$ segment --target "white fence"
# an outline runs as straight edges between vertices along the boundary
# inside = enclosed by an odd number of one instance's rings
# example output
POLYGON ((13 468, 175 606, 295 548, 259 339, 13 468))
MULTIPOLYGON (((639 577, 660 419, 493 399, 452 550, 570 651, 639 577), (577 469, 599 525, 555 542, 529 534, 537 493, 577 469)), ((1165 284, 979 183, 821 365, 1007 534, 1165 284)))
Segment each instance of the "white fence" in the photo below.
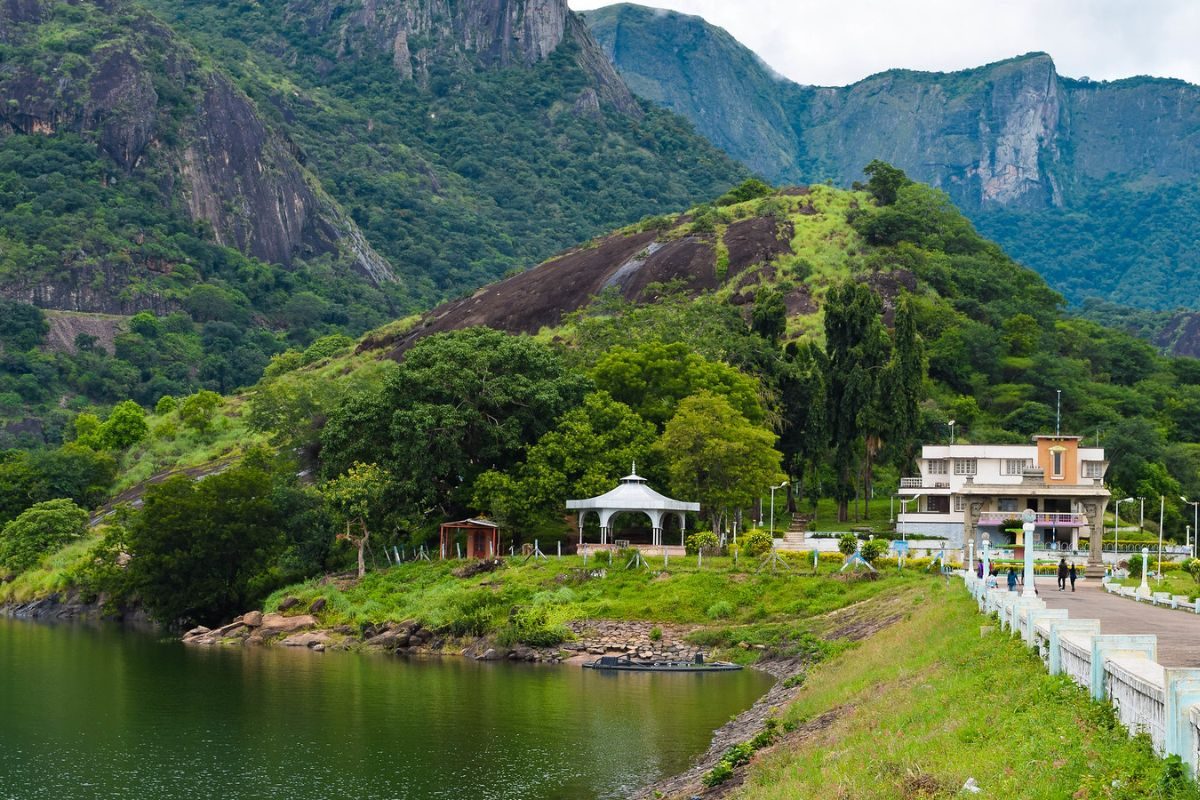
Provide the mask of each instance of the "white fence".
MULTIPOLYGON (((1200 765, 1200 669, 1163 668, 1157 661, 1157 641, 1154 635, 1102 635, 1098 619, 1070 619, 1065 609, 1048 609, 1040 598, 1025 598, 1005 589, 989 588, 972 573, 962 573, 967 587, 985 614, 997 613, 1002 629, 1019 636, 1040 654, 1052 674, 1064 674, 1087 691, 1094 699, 1110 702, 1123 725, 1132 733, 1146 732, 1160 755, 1179 755, 1194 778, 1200 765)), ((1179 606, 1177 598, 1159 598, 1160 604, 1179 606)))

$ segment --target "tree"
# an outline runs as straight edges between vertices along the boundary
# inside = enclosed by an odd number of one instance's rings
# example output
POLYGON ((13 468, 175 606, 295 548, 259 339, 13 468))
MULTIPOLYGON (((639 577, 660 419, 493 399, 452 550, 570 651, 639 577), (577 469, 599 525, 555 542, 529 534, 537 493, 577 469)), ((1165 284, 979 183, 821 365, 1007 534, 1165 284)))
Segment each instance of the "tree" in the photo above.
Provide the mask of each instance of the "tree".
POLYGON ((825 309, 826 350, 828 361, 826 387, 827 417, 838 481, 836 493, 839 522, 849 519, 849 500, 854 494, 853 477, 862 455, 869 461, 886 418, 878 404, 881 371, 888 359, 889 342, 880 317, 881 307, 878 296, 867 286, 852 281, 829 289, 825 309))
POLYGON ((896 202, 899 190, 912 182, 904 171, 876 158, 870 162, 863 171, 870 178, 865 186, 880 206, 889 206, 896 202))
POLYGON ((794 513, 796 509, 796 497, 792 491, 793 483, 799 485, 802 498, 805 478, 810 468, 815 468, 828 449, 828 433, 826 427, 825 371, 824 353, 811 343, 789 343, 784 352, 785 366, 778 381, 778 391, 781 408, 781 429, 779 446, 784 456, 784 467, 792 480, 788 486, 788 510, 794 513))
POLYGON ((56 499, 35 504, 5 525, 0 532, 0 566, 15 573, 22 572, 36 565, 42 558, 84 535, 88 520, 87 512, 68 499, 56 499))
POLYGON ((635 460, 643 474, 653 473, 650 458, 656 438, 655 426, 637 415, 627 406, 614 400, 605 392, 593 392, 586 396, 581 406, 564 414, 556 426, 529 449, 524 463, 507 473, 494 470, 481 474, 474 484, 474 504, 515 529, 561 515, 568 497, 591 497, 611 489, 615 479, 627 472, 635 460))
POLYGON ((126 400, 116 406, 99 429, 99 443, 105 449, 120 451, 130 447, 143 439, 149 431, 144 409, 132 400, 126 400))
POLYGON ((390 507, 422 521, 437 508, 440 514, 465 510, 475 478, 488 469, 507 470, 518 462, 525 449, 553 427, 561 414, 578 405, 590 384, 585 377, 566 368, 554 349, 527 336, 515 336, 488 329, 476 328, 427 337, 416 344, 381 389, 351 396, 334 411, 322 434, 322 460, 326 475, 340 474, 356 461, 379 464, 394 478, 387 497, 390 507))
POLYGON ((210 428, 221 401, 221 396, 214 392, 207 390, 203 390, 181 400, 178 405, 178 411, 180 420, 183 425, 201 434, 206 433, 210 428))
POLYGON ((389 479, 387 472, 376 465, 355 462, 346 473, 326 483, 323 489, 323 494, 345 527, 344 532, 337 535, 337 539, 349 542, 357 549, 357 574, 360 579, 365 576, 365 563, 364 552, 368 544, 370 533, 368 522, 379 518, 382 512, 381 500, 389 479))
POLYGON ((127 532, 130 558, 128 569, 129 585, 158 621, 170 624, 211 624, 243 610, 274 587, 271 569, 284 544, 282 521, 273 501, 271 476, 259 468, 242 465, 197 481, 181 475, 147 488, 142 511, 134 517, 127 532))
POLYGON ((590 374, 597 386, 660 428, 674 415, 681 400, 703 389, 723 396, 744 416, 752 422, 761 422, 765 416, 759 397, 759 388, 755 380, 729 365, 703 358, 681 342, 666 344, 660 341, 648 341, 633 347, 615 346, 599 359, 590 374))
POLYGON ((921 403, 927 371, 925 364, 923 346, 918 334, 911 296, 904 292, 897 305, 894 324, 892 358, 884 375, 885 391, 882 395, 886 405, 885 413, 888 423, 888 434, 897 457, 897 465, 904 471, 914 464, 921 424, 921 403))
POLYGON ((698 499, 707 511, 714 531, 720 530, 721 520, 732 510, 750 505, 768 486, 780 483, 785 477, 781 469, 781 455, 774 447, 776 438, 773 433, 751 423, 723 397, 707 391, 702 391, 681 401, 675 415, 667 424, 660 441, 674 492, 680 496, 698 499))
POLYGON ((787 311, 782 292, 770 287, 763 287, 756 295, 751 320, 751 327, 753 331, 774 344, 785 334, 787 322, 787 311))

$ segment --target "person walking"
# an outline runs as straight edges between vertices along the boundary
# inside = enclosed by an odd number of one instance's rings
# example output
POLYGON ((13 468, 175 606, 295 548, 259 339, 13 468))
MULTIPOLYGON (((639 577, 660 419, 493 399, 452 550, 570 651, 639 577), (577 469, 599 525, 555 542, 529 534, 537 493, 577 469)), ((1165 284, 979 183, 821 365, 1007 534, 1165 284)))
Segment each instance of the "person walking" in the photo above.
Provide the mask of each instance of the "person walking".
POLYGON ((1066 583, 1069 573, 1068 565, 1064 557, 1058 566, 1057 572, 1058 586, 1058 591, 1065 591, 1066 587, 1066 583))
POLYGON ((1015 568, 1010 566, 1007 573, 1007 581, 1009 592, 1015 592, 1017 587, 1018 577, 1015 568))
POLYGON ((1078 574, 1076 565, 1072 562, 1069 568, 1069 578, 1072 592, 1075 592, 1075 585, 1077 578, 1078 574))

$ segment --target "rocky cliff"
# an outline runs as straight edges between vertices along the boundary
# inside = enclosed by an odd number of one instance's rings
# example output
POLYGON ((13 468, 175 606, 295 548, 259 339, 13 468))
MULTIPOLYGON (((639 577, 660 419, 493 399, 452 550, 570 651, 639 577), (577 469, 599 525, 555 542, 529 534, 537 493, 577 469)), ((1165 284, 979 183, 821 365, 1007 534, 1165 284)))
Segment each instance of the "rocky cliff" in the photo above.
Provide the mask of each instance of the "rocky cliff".
MULTIPOLYGON (((354 224, 326 197, 297 159, 290 144, 264 122, 253 103, 226 76, 210 67, 166 26, 123 0, 73 7, 28 0, 10 0, 0 7, 0 37, 21 58, 7 59, 0 70, 0 135, 49 136, 69 132, 95 142, 100 152, 117 167, 103 180, 120 181, 120 172, 150 177, 165 190, 160 203, 179 202, 194 221, 209 226, 216 241, 269 262, 288 265, 298 256, 340 255, 376 283, 395 280, 389 264, 364 244, 354 224), (62 44, 46 47, 46 40, 57 37, 62 44)), ((76 275, 69 280, 79 291, 74 300, 45 285, 30 287, 33 299, 73 310, 122 311, 98 297, 88 298, 86 276, 76 275)), ((109 273, 104 281, 110 295, 114 287, 109 273)), ((106 254, 93 253, 92 258, 107 262, 106 254)))
MULTIPOLYGON (((1092 293, 1149 306, 1196 305, 1195 294, 1128 291, 1157 266, 1138 259, 1139 236, 1126 237, 1115 252, 1064 269, 1065 242, 1056 239, 1057 217, 1036 217, 1046 210, 1076 213, 1074 224, 1085 236, 1100 237, 1127 222, 1096 199, 1099 192, 1157 192, 1162 186, 1193 186, 1200 171, 1200 87, 1174 80, 1141 77, 1112 82, 1076 80, 1059 75, 1049 54, 1034 53, 954 74, 891 70, 843 87, 805 86, 780 78, 726 32, 694 17, 624 4, 587 12, 588 25, 636 93, 685 115, 709 139, 774 182, 833 180, 844 185, 861 178, 862 167, 876 157, 898 165, 914 178, 941 188, 996 240, 1018 253, 1076 301, 1092 293), (1043 257, 1021 246, 1017 231, 1050 239, 1043 257)), ((1161 234, 1176 240, 1175 251, 1189 247, 1186 237, 1172 232, 1191 212, 1176 203, 1161 234)), ((1200 275, 1200 262, 1188 255, 1175 268, 1200 275)))
POLYGON ((577 60, 592 76, 599 91, 598 97, 624 113, 640 113, 639 107, 607 58, 596 57, 600 51, 584 23, 568 9, 566 0, 336 0, 288 0, 284 14, 289 23, 303 26, 309 34, 331 43, 338 59, 354 58, 363 54, 384 53, 391 59, 399 78, 427 85, 432 71, 481 65, 486 67, 531 66, 547 59, 566 40, 578 45, 577 60))

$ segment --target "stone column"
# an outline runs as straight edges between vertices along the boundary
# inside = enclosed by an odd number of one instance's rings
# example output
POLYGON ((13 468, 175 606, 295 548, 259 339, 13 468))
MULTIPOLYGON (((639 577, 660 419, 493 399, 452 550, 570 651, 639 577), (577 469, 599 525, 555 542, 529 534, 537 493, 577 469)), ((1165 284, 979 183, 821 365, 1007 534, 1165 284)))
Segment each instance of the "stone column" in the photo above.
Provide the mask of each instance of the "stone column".
POLYGON ((1102 554, 1103 550, 1103 520, 1108 498, 1101 498, 1097 504, 1085 504, 1083 508, 1084 517, 1088 524, 1090 545, 1088 562, 1084 572, 1085 578, 1098 580, 1104 577, 1105 571, 1102 554))

